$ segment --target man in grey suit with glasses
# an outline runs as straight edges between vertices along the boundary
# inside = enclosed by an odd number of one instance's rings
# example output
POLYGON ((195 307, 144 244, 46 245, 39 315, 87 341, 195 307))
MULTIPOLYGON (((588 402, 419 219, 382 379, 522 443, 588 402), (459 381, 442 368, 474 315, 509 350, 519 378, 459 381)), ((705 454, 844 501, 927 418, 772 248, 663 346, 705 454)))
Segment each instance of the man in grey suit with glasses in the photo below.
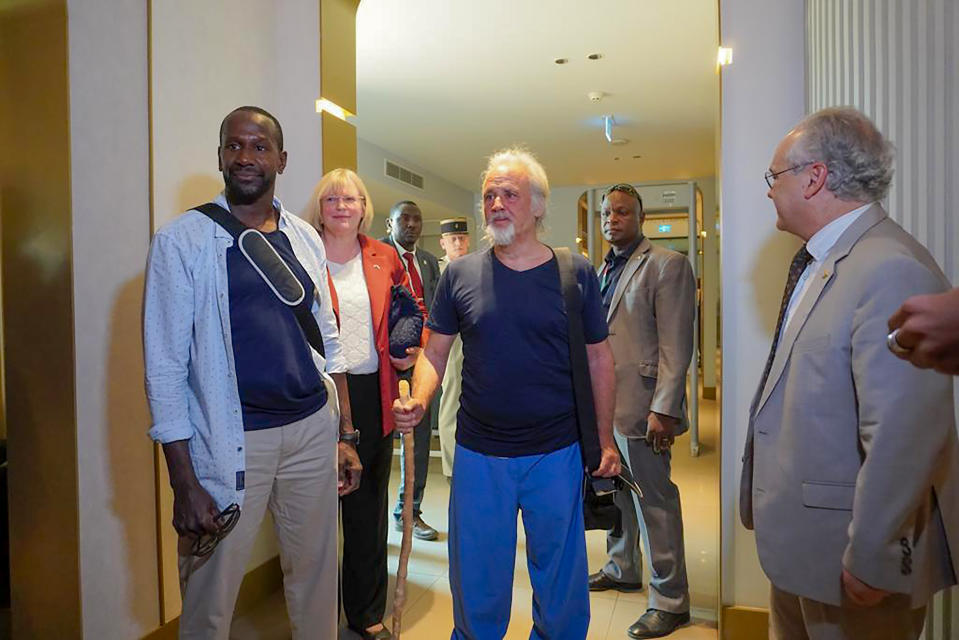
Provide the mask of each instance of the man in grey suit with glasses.
POLYGON ((754 529, 760 561, 771 582, 770 632, 776 639, 915 639, 921 634, 926 604, 933 594, 956 583, 959 555, 959 460, 951 378, 937 372, 920 370, 896 358, 887 347, 887 319, 909 295, 945 292, 949 284, 928 251, 887 216, 881 205, 893 177, 891 146, 868 118, 853 108, 831 108, 807 116, 779 143, 767 172, 768 194, 775 204, 778 228, 804 240, 791 265, 769 356, 750 411, 740 495, 741 518, 746 528, 754 529))
POLYGON ((617 492, 615 499, 622 515, 622 526, 607 534, 609 560, 603 568, 589 577, 590 591, 635 591, 642 588, 643 557, 639 547, 641 532, 650 566, 648 610, 626 631, 631 638, 653 638, 667 635, 689 621, 689 593, 685 562, 680 492, 670 478, 670 448, 676 436, 688 430, 686 411, 686 377, 692 354, 696 285, 691 266, 685 255, 653 245, 642 233, 643 209, 641 197, 630 184, 618 184, 607 189, 603 197, 601 215, 603 235, 612 246, 599 273, 616 373, 616 396, 614 420, 616 443, 644 494, 641 498, 628 491, 617 492))

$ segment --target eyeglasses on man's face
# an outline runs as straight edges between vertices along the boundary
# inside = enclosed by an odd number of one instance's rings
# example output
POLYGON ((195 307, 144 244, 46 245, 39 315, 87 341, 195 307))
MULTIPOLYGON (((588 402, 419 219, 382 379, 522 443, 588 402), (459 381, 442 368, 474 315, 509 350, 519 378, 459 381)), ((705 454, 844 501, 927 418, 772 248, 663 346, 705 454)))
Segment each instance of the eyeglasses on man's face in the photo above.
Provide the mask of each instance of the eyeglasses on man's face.
POLYGON ((772 188, 778 176, 787 172, 803 168, 814 163, 812 162, 804 162, 780 171, 774 172, 767 170, 764 175, 765 180, 769 188, 772 188))
POLYGON ((360 203, 365 203, 365 198, 353 196, 342 196, 330 195, 324 197, 322 200, 323 204, 330 206, 336 206, 341 202, 346 206, 350 207, 355 206, 360 203))

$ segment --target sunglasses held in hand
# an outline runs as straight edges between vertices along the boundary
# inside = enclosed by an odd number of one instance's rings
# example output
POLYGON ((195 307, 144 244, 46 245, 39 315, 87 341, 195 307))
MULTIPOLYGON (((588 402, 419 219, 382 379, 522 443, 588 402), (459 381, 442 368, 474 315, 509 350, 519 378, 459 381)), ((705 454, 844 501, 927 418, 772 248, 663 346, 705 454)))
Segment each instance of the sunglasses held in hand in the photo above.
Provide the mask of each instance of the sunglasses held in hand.
POLYGON ((233 503, 228 506, 214 518, 214 522, 218 527, 216 532, 204 534, 195 539, 192 548, 192 554, 197 557, 204 557, 212 553, 221 540, 223 540, 234 528, 240 517, 240 509, 237 503, 233 503))

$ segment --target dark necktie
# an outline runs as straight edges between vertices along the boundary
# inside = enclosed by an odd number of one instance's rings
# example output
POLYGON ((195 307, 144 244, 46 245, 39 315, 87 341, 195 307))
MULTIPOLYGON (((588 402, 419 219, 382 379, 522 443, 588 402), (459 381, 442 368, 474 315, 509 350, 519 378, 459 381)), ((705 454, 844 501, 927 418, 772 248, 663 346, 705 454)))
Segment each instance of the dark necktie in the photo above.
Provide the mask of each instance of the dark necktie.
POLYGON ((770 351, 761 380, 760 390, 764 388, 775 357, 776 350, 789 303, 798 281, 809 263, 814 259, 804 244, 795 255, 790 266, 777 323, 770 351))
POLYGON ((404 258, 407 264, 407 268, 414 294, 418 299, 424 299, 424 291, 422 281, 415 265, 415 255, 411 252, 404 252, 404 258))

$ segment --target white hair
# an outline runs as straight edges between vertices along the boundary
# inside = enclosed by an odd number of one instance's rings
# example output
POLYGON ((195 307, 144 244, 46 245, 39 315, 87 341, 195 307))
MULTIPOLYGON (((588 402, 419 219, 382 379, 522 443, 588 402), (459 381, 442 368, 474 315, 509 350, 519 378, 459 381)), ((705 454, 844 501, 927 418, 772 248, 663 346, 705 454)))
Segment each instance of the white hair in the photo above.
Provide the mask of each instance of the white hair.
POLYGON ((887 193, 893 177, 894 147, 882 134, 868 117, 853 107, 834 107, 818 111, 804 118, 793 130, 799 136, 788 152, 786 159, 791 166, 815 162, 823 162, 828 168, 826 188, 841 200, 868 202, 882 200, 887 193))
POLYGON ((540 214, 537 218, 537 230, 542 231, 545 227, 545 221, 550 190, 547 176, 543 167, 532 153, 526 148, 519 146, 513 146, 498 151, 489 157, 487 166, 481 175, 481 185, 485 187, 486 180, 491 171, 502 165, 517 165, 522 168, 529 181, 531 189, 531 202, 534 214, 540 214))

